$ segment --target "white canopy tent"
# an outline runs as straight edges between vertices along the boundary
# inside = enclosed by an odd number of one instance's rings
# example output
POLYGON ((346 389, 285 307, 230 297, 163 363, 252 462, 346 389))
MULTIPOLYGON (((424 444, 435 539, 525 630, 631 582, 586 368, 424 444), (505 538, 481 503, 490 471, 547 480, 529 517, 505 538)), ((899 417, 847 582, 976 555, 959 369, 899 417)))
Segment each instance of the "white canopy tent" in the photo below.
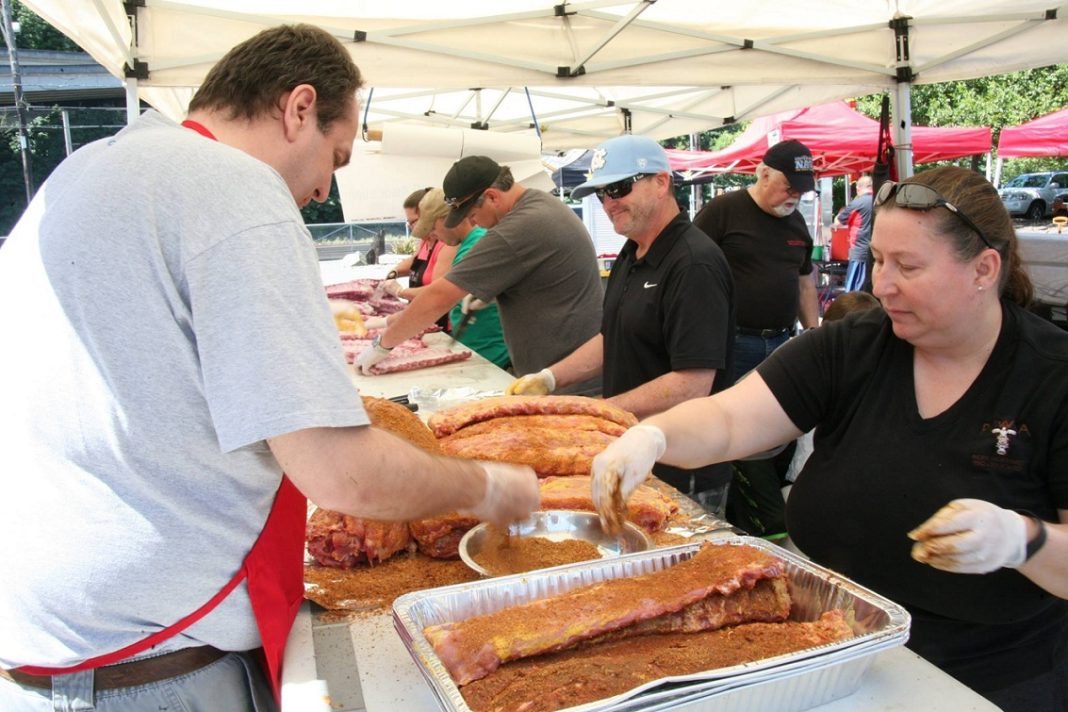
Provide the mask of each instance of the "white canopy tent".
POLYGON ((112 73, 126 80, 129 93, 178 118, 203 75, 227 49, 265 27, 284 22, 308 22, 323 27, 345 42, 367 79, 367 123, 372 130, 399 123, 539 135, 543 151, 594 146, 602 140, 628 131, 663 139, 780 111, 883 90, 893 92, 900 174, 910 173, 909 84, 969 78, 1068 61, 1068 6, 1032 0, 841 0, 713 2, 706 0, 596 0, 554 3, 547 0, 503 0, 493 5, 462 0, 407 0, 391 3, 352 0, 144 0, 24 0, 29 7, 78 42, 112 73))

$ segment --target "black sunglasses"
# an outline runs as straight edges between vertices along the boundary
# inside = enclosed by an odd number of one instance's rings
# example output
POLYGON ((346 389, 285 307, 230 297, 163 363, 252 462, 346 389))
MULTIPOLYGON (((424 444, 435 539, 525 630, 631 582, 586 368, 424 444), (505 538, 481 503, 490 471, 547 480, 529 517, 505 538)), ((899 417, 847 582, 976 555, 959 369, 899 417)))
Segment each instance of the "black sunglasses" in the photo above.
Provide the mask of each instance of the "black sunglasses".
POLYGON ((617 200, 625 197, 631 193, 633 189, 633 185, 640 180, 656 175, 657 174, 638 174, 627 178, 595 189, 594 193, 598 199, 602 201, 607 197, 617 200))
POLYGON ((989 248, 997 250, 987 238, 983 232, 968 216, 951 203, 946 200, 934 189, 929 186, 918 183, 899 183, 891 181, 886 181, 881 186, 874 200, 874 205, 878 207, 894 196, 896 206, 909 209, 925 211, 939 207, 944 207, 955 215, 973 231, 977 234, 983 243, 989 248))

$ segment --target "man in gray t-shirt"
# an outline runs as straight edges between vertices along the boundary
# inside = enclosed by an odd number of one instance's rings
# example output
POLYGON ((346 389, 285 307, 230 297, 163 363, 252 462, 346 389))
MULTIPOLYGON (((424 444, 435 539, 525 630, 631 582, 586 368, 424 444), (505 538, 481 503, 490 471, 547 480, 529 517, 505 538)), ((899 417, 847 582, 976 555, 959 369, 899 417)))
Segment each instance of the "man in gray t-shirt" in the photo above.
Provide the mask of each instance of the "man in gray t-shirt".
POLYGON ((107 709, 268 709, 277 685, 285 639, 303 593, 303 545, 308 499, 325 508, 365 518, 401 521, 459 510, 502 522, 525 517, 538 502, 536 478, 531 469, 435 457, 369 424, 347 368, 319 274, 316 252, 298 208, 328 196, 333 170, 349 161, 358 124, 357 90, 362 80, 345 47, 321 28, 282 25, 266 30, 233 48, 208 74, 181 126, 151 110, 115 136, 83 147, 64 161, 41 187, 0 253, 0 483, 0 537, 6 585, 0 587, 0 710, 23 710, 49 697, 107 709), (255 672, 263 649, 267 677, 255 672))
MULTIPOLYGON (((573 211, 543 191, 527 188, 515 182, 509 169, 484 156, 470 156, 455 163, 444 179, 446 202, 453 206, 445 225, 454 225, 468 215, 480 226, 489 229, 486 235, 444 279, 430 283, 399 316, 395 317, 374 347, 364 352, 356 364, 365 370, 389 353, 387 349, 420 332, 469 293, 485 303, 497 299, 505 339, 516 375, 535 373, 566 356, 599 332, 603 295, 595 252, 587 232, 573 211)), ((598 389, 597 380, 576 384, 566 392, 587 394, 598 389)))

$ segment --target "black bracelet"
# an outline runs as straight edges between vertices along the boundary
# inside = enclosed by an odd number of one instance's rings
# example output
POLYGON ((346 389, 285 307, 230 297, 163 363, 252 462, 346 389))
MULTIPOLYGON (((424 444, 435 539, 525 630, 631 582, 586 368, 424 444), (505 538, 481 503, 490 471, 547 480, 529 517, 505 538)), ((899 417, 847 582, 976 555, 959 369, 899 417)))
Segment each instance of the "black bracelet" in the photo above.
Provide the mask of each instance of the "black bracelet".
POLYGON ((1038 527, 1038 532, 1035 537, 1026 544, 1026 552, 1025 561, 1029 560, 1045 545, 1047 538, 1047 531, 1045 523, 1040 517, 1032 516, 1038 527))

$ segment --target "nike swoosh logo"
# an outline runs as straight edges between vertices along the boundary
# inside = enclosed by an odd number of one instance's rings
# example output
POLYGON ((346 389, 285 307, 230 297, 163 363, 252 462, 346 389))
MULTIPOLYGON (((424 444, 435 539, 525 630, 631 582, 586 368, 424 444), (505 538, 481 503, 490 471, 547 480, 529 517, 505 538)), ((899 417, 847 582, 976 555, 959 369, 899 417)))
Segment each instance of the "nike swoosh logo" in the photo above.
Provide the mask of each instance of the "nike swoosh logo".
POLYGON ((654 287, 658 285, 658 283, 653 283, 645 282, 644 284, 644 288, 648 289, 654 287))

